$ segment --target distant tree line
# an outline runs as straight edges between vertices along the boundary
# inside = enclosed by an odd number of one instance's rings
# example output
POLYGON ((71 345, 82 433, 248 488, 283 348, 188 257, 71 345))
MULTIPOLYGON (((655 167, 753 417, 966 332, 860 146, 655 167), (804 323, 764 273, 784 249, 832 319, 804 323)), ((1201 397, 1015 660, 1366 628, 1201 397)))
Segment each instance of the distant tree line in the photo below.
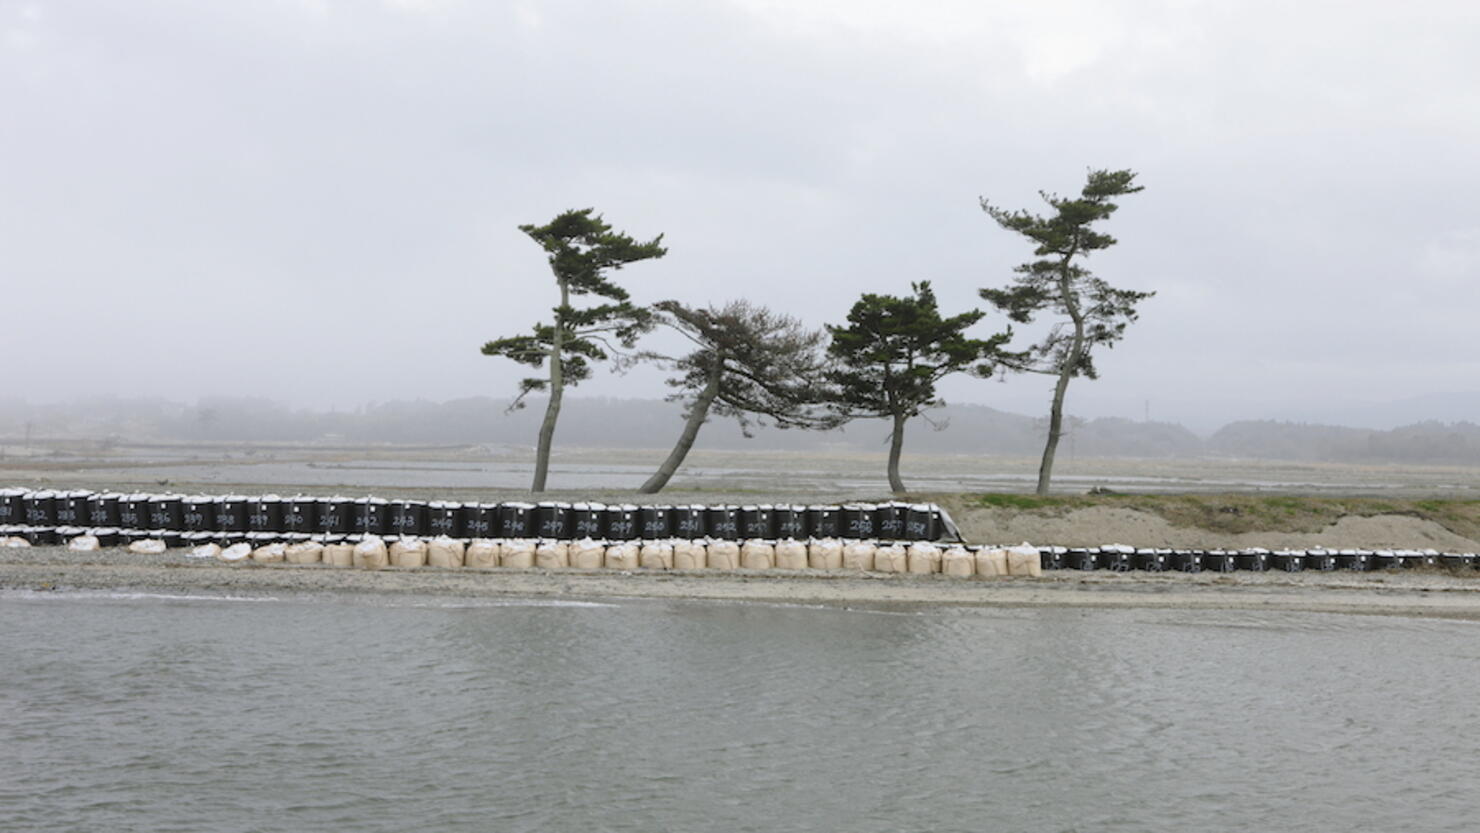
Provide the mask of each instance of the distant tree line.
POLYGON ((857 419, 887 419, 890 435, 886 471, 891 491, 906 492, 899 468, 907 423, 945 404, 936 393, 938 381, 960 372, 983 378, 1011 372, 1045 373, 1056 377, 1037 487, 1040 495, 1049 492, 1053 463, 1064 431, 1064 403, 1071 378, 1098 378, 1092 356, 1097 346, 1111 347, 1137 317, 1137 305, 1153 293, 1116 289, 1083 267, 1086 257, 1117 242, 1095 227, 1117 211, 1116 198, 1141 191, 1131 170, 1091 170, 1079 196, 1068 198, 1042 192, 1051 214, 1004 210, 982 199, 981 207, 999 226, 1027 238, 1037 259, 1020 265, 1010 286, 982 288, 979 295, 1013 322, 1029 323, 1045 312, 1058 317, 1042 341, 1017 351, 1010 348, 1011 326, 982 338, 967 333, 987 316, 981 309, 942 314, 928 279, 912 282, 907 295, 863 293, 842 323, 811 332, 790 316, 744 299, 702 308, 671 299, 647 308, 636 306, 611 274, 629 265, 666 255, 661 234, 644 243, 616 230, 591 208, 565 211, 546 224, 519 226, 546 254, 558 300, 549 321, 536 323, 530 333, 499 338, 482 345, 483 354, 511 359, 542 372, 523 380, 512 408, 517 410, 531 391, 548 394, 538 433, 532 491, 543 492, 565 390, 591 377, 593 362, 659 361, 676 373, 669 381, 684 409, 684 423, 672 451, 641 489, 648 494, 661 490, 676 473, 710 415, 735 418, 746 432, 751 424, 827 430, 857 419), (672 328, 692 342, 692 351, 680 357, 636 350, 638 339, 657 325, 672 328))

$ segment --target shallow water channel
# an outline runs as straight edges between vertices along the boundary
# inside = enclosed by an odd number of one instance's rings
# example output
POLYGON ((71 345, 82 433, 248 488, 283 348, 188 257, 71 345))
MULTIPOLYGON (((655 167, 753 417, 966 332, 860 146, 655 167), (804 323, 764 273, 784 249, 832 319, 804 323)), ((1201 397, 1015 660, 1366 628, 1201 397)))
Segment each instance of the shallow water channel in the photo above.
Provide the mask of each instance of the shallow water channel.
POLYGON ((1464 622, 1319 614, 1041 609, 853 609, 702 602, 513 602, 402 598, 235 598, 114 593, 0 595, 0 815, 7 830, 906 831, 1473 830, 1480 773, 1480 625, 1464 622))

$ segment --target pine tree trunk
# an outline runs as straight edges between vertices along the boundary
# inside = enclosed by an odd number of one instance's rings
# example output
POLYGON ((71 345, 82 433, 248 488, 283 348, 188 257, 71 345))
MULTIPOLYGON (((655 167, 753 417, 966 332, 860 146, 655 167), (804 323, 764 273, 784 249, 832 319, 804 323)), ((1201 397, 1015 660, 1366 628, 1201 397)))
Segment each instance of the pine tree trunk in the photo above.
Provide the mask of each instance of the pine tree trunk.
POLYGON ((1064 356, 1063 363, 1060 367, 1051 406, 1049 431, 1040 466, 1036 490, 1036 495, 1045 496, 1049 495, 1052 470, 1057 446, 1062 433, 1063 405, 1069 383, 1083 359, 1082 352, 1084 348, 1084 319, 1078 308, 1069 277, 1069 264, 1073 253, 1064 258, 1060 289, 1065 307, 1074 324, 1074 333, 1070 348, 1064 356))
POLYGON ((682 432, 675 446, 656 472, 638 489, 641 494, 655 494, 665 487, 689 453, 700 429, 707 417, 710 407, 718 393, 722 374, 717 370, 711 376, 705 387, 691 407, 682 432))
POLYGON ((888 464, 888 478, 891 491, 897 494, 903 494, 907 491, 899 473, 899 464, 902 448, 905 423, 907 419, 905 415, 896 413, 893 419, 893 426, 888 464))
POLYGON ((563 397, 563 352, 565 312, 569 303, 568 284, 560 279, 561 305, 556 314, 554 331, 549 358, 549 399, 538 437, 534 475, 531 491, 537 493, 545 491, 554 433, 563 397))

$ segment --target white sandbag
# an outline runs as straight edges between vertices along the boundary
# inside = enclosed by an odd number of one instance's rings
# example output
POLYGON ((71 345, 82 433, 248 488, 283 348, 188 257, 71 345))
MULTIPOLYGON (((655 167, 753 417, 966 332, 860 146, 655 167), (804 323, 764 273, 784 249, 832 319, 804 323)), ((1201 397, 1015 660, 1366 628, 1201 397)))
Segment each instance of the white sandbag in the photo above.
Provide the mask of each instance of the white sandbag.
POLYGON ((642 545, 639 557, 639 564, 641 568, 652 569, 673 569, 673 546, 667 542, 655 541, 648 541, 642 545))
POLYGON ((463 542, 445 535, 441 535, 429 542, 427 552, 427 564, 432 567, 449 568, 460 568, 464 566, 465 550, 463 542))
POLYGON ((674 543, 673 563, 674 569, 705 569, 708 565, 707 552, 704 543, 697 541, 681 541, 674 543))
POLYGON ((326 545, 322 554, 323 562, 333 567, 346 568, 354 566, 354 546, 348 543, 340 542, 326 545))
POLYGON ((707 547, 707 558, 709 569, 732 570, 739 568, 740 563, 740 547, 736 542, 727 540, 710 541, 707 547))
POLYGON ((90 535, 80 535, 71 539, 68 543, 67 550, 75 552, 92 552, 97 551, 101 548, 99 540, 96 536, 90 535))
POLYGON ((357 568, 364 569, 377 570, 385 568, 389 562, 388 551, 384 541, 380 538, 375 536, 368 536, 355 545, 353 556, 353 565, 357 568))
POLYGON ((831 538, 811 541, 808 548, 808 565, 813 569, 840 569, 843 565, 843 545, 841 541, 831 538))
POLYGON ((288 563, 299 564, 321 563, 325 546, 316 542, 299 542, 287 546, 285 552, 285 559, 288 563))
POLYGON ((389 550, 390 565, 400 567, 421 567, 426 565, 427 551, 425 543, 418 539, 412 538, 401 538, 393 543, 389 550))
POLYGON ((167 548, 163 540, 156 539, 143 539, 131 543, 128 547, 128 551, 135 553, 148 554, 157 554, 164 553, 167 548))
POLYGON ((216 557, 223 562, 232 563, 243 563, 250 558, 252 551, 251 545, 246 543, 237 543, 220 550, 216 557))
POLYGON ((1006 549, 996 548, 983 548, 976 553, 976 570, 978 575, 986 577, 1008 576, 1008 558, 1006 549))
POLYGON ((1023 576, 1042 577, 1042 563, 1040 551, 1027 542, 1011 548, 1007 550, 1008 566, 1008 574, 1016 576, 1023 576))
POLYGON ((606 567, 610 569, 629 570, 637 569, 639 565, 640 551, 636 545, 628 543, 619 543, 608 547, 605 552, 604 561, 606 567))
POLYGON ((465 551, 465 566, 473 568, 490 568, 499 566, 502 547, 500 542, 487 539, 472 540, 465 551))
POLYGON ((758 540, 748 540, 742 546, 740 552, 740 566, 746 569, 772 569, 775 565, 775 547, 769 543, 758 540))
POLYGON ((535 566, 544 569, 557 569, 569 567, 569 545, 563 541, 540 541, 535 548, 534 560, 535 566))
POLYGON ((534 567, 535 542, 528 539, 517 539, 504 542, 499 562, 500 567, 527 569, 534 567))
POLYGON ((976 574, 976 558, 967 550, 960 545, 949 547, 942 555, 942 572, 948 575, 958 577, 968 577, 976 574))
POLYGON ((189 553, 189 557, 196 558, 218 558, 222 552, 222 548, 218 544, 212 543, 204 543, 191 549, 189 553))
POLYGON ((920 574, 942 572, 942 554, 940 548, 931 543, 922 541, 912 543, 907 550, 907 570, 911 573, 920 574))
POLYGON ((847 569, 867 571, 873 570, 877 548, 875 544, 865 541, 855 541, 845 545, 843 551, 843 567, 847 569))
POLYGON ((29 548, 31 545, 27 539, 14 536, 0 539, 0 547, 11 548, 29 548))
POLYGON ((286 556, 286 545, 281 543, 272 543, 254 549, 252 553, 252 559, 259 563, 280 563, 284 561, 286 556))
POLYGON ((568 559, 571 567, 579 569, 597 569, 603 566, 605 558, 605 546, 588 537, 573 543, 569 550, 568 559))
POLYGON ((905 547, 899 544, 880 545, 875 552, 874 561, 874 570, 881 572, 892 572, 899 573, 906 572, 908 567, 907 551, 905 547))
POLYGON ((777 568, 798 570, 808 568, 808 554, 806 545, 793 539, 788 539, 777 543, 775 547, 775 564, 777 568))

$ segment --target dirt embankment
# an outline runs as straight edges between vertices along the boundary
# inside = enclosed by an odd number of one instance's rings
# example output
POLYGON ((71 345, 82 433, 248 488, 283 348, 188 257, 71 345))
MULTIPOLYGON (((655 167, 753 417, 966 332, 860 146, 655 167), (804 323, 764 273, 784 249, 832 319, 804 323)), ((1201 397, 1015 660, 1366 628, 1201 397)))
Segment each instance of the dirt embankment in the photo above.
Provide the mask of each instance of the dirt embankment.
POLYGON ((1047 497, 996 494, 964 495, 931 496, 949 510, 967 540, 975 542, 1031 542, 1042 545, 1093 545, 1120 543, 1144 547, 1199 548, 1287 547, 1412 548, 1459 552, 1480 552, 1480 500, 1400 500, 1234 495, 1106 495, 1047 497))

